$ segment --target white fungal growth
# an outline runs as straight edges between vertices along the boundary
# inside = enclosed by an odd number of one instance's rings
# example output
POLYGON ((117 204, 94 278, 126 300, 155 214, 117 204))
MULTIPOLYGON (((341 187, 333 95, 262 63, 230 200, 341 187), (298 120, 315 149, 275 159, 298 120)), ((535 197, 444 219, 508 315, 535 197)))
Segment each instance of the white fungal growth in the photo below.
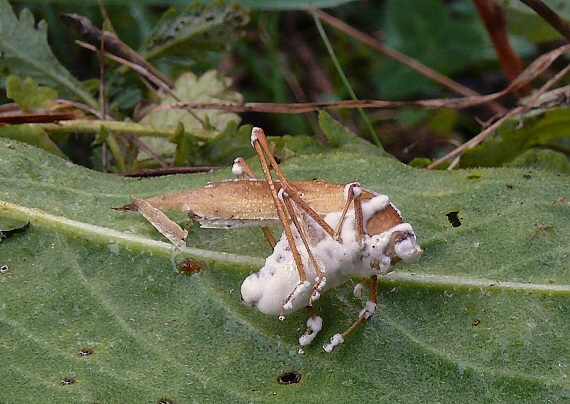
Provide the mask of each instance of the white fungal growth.
POLYGON ((376 303, 369 301, 368 300, 364 308, 360 311, 359 316, 359 317, 363 317, 367 319, 374 314, 376 307, 376 303))
POLYGON ((322 328, 323 319, 319 316, 310 317, 307 321, 307 329, 306 333, 299 338, 299 342, 301 346, 306 346, 310 344, 314 339, 322 328))
POLYGON ((243 167, 239 163, 239 159, 235 159, 232 168, 232 173, 237 176, 240 176, 244 174, 243 167))
MULTIPOLYGON (((415 235, 411 226, 407 223, 400 224, 380 234, 371 236, 366 233, 360 245, 356 240, 354 210, 349 210, 342 225, 340 235, 342 244, 328 235, 318 231, 316 235, 308 234, 309 245, 320 268, 326 272, 326 283, 322 279, 317 289, 321 294, 346 282, 353 277, 367 277, 386 274, 392 270, 392 258, 387 251, 395 231, 405 235, 401 244, 394 245, 394 252, 399 259, 410 262, 420 257, 422 251, 415 241, 415 235)), ((304 284, 300 283, 299 273, 286 237, 283 235, 259 272, 253 273, 244 280, 241 289, 242 298, 246 305, 255 307, 265 314, 276 315, 292 313, 308 306, 312 299, 313 287, 318 277, 311 263, 305 247, 299 237, 296 229, 292 226, 292 231, 296 239, 296 245, 300 254, 307 280, 304 284)), ((372 215, 385 209, 390 202, 386 195, 378 195, 362 204, 364 224, 372 215)), ((324 220, 334 228, 340 219, 341 212, 334 212, 325 216, 324 220)))
POLYGON ((353 291, 353 295, 357 298, 362 298, 363 294, 363 291, 364 287, 363 283, 360 283, 356 284, 353 291))
POLYGON ((344 339, 341 334, 335 334, 331 339, 330 343, 326 345, 323 347, 325 351, 329 353, 333 351, 336 347, 344 342, 344 339))
POLYGON ((252 145, 257 139, 258 141, 258 137, 257 133, 260 131, 262 131, 262 129, 258 127, 253 127, 252 130, 250 140, 252 145))

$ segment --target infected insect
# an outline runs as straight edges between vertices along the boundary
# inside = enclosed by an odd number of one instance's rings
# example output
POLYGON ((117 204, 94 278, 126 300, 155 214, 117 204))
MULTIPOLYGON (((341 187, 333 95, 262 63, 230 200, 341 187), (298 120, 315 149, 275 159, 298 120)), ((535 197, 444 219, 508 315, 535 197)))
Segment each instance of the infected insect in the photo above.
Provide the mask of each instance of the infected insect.
MULTIPOLYGON (((288 181, 272 154, 262 129, 252 128, 251 142, 257 153, 265 179, 258 179, 242 158, 236 158, 232 171, 238 179, 207 184, 202 188, 158 196, 145 200, 132 195, 132 203, 120 209, 136 209, 174 244, 181 247, 186 245, 187 232, 165 215, 162 210, 186 210, 206 228, 230 228, 244 226, 260 226, 274 250, 262 268, 245 279, 241 287, 241 293, 244 304, 255 307, 265 314, 276 315, 283 321, 286 315, 308 306, 310 313, 305 334, 298 341, 302 347, 310 344, 322 328, 322 318, 316 314, 313 304, 323 292, 338 287, 354 277, 370 278, 369 299, 352 326, 342 333, 335 334, 329 343, 324 346, 325 351, 332 352, 362 322, 374 313, 377 302, 377 277, 393 271, 392 265, 400 261, 411 263, 417 261, 423 252, 418 244, 411 225, 403 222, 400 213, 387 196, 363 188, 356 182, 345 185, 318 180, 310 182, 288 181), (284 229, 281 239, 276 242, 266 226, 280 224, 284 229)), ((362 291, 362 281, 355 289, 355 294, 362 291)))

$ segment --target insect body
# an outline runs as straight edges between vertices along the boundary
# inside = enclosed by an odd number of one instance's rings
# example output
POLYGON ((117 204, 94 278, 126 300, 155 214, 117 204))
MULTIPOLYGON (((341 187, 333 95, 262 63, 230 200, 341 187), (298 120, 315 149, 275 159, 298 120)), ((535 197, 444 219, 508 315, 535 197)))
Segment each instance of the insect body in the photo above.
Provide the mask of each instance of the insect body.
POLYGON ((307 322, 307 331, 299 340, 302 346, 310 344, 322 327, 322 320, 314 311, 313 304, 325 290, 335 288, 354 277, 370 278, 370 298, 354 324, 342 334, 335 334, 324 350, 331 352, 361 322, 373 314, 377 300, 377 276, 393 271, 392 265, 400 261, 415 262, 422 254, 411 225, 403 222, 399 212, 390 202, 388 197, 360 187, 358 183, 343 185, 322 181, 304 182, 288 181, 271 154, 262 130, 255 127, 252 132, 252 143, 260 159, 265 179, 243 179, 243 172, 254 178, 253 173, 242 159, 237 158, 233 170, 239 179, 208 184, 203 188, 159 196, 145 200, 133 196, 133 207, 143 214, 160 231, 177 245, 184 245, 187 233, 163 214, 160 210, 185 209, 205 227, 226 228, 241 226, 264 226, 281 224, 285 232, 277 243, 265 228, 264 232, 273 248, 273 252, 259 271, 248 276, 242 284, 241 291, 244 304, 258 308, 263 313, 277 315, 282 319, 288 314, 309 306, 310 316, 307 322), (275 171, 277 179, 272 178, 270 167, 275 171))

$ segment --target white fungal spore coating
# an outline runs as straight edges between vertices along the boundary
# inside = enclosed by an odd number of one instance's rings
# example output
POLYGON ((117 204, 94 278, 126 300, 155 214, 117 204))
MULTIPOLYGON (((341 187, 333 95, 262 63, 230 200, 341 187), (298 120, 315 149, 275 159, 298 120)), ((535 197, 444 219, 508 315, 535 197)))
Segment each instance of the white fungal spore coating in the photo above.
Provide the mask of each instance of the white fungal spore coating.
POLYGON ((244 174, 243 167, 239 163, 239 159, 235 159, 232 168, 232 173, 237 176, 243 175, 244 174))
POLYGON ((356 284, 353 291, 353 295, 357 298, 361 298, 363 297, 363 293, 364 285, 361 283, 357 283, 359 284, 356 284))
POLYGON ((358 182, 354 182, 346 185, 344 189, 344 200, 348 202, 349 196, 349 192, 352 187, 353 195, 353 199, 356 198, 362 194, 362 189, 359 183, 358 182))
POLYGON ((320 316, 310 317, 307 321, 307 332, 299 338, 299 344, 302 346, 306 346, 310 344, 314 339, 322 328, 323 321, 320 316))
POLYGON ((258 127, 253 127, 252 130, 250 140, 252 145, 257 139, 258 141, 258 137, 257 133, 260 131, 262 131, 262 129, 258 127))
MULTIPOLYGON (((343 243, 339 243, 327 234, 323 232, 308 236, 309 246, 321 270, 326 270, 326 283, 317 288, 322 293, 340 286, 353 277, 369 277, 373 275, 382 275, 391 271, 392 257, 388 255, 388 248, 395 232, 402 233, 405 245, 400 248, 396 245, 395 254, 402 253, 401 259, 410 262, 418 258, 422 251, 416 243, 412 227, 407 223, 400 224, 380 234, 372 236, 365 234, 360 244, 357 242, 354 210, 349 210, 343 222, 340 234, 343 243)), ((305 247, 299 237, 296 229, 291 226, 295 241, 303 263, 307 281, 301 285, 298 271, 287 239, 284 234, 276 245, 272 254, 266 259, 265 264, 259 271, 248 276, 242 284, 241 291, 244 304, 255 307, 265 314, 276 315, 292 313, 309 305, 313 294, 313 286, 318 278, 305 247)), ((386 195, 378 195, 362 204, 363 220, 365 224, 370 217, 386 208, 390 202, 386 195)), ((340 219, 341 212, 334 212, 325 216, 324 220, 334 228, 340 219)))
POLYGON ((344 342, 344 339, 341 334, 335 334, 331 339, 330 343, 326 345, 323 347, 325 351, 329 353, 333 351, 336 347, 344 342))
POLYGON ((374 314, 376 307, 376 303, 369 301, 368 300, 364 308, 360 311, 359 316, 359 317, 363 317, 367 319, 374 314))

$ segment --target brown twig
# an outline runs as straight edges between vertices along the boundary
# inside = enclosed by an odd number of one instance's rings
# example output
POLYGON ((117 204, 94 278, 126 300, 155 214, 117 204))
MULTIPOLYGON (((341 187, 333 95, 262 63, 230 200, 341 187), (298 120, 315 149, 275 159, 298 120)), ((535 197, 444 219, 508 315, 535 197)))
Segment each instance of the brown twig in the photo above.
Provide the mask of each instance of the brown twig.
POLYGON ((463 144, 451 152, 427 166, 426 168, 431 169, 436 167, 448 159, 456 156, 456 158, 453 163, 448 167, 448 171, 452 169, 457 165, 459 161, 458 157, 465 149, 474 147, 480 143, 486 138, 506 120, 520 113, 522 113, 531 109, 540 107, 540 105, 534 105, 540 96, 544 94, 550 87, 570 71, 570 65, 568 65, 549 80, 539 89, 526 99, 525 104, 515 108, 481 132, 476 136, 463 144))
POLYGON ((60 20, 70 27, 73 31, 91 45, 98 46, 103 41, 107 52, 117 56, 143 68, 157 78, 168 87, 172 88, 174 84, 169 78, 165 76, 151 64, 117 37, 112 32, 106 31, 104 35, 100 29, 93 25, 89 19, 83 16, 76 14, 60 14, 60 20))
POLYGON ((462 109, 487 103, 515 90, 528 83, 544 72, 560 55, 570 51, 570 44, 560 47, 540 56, 532 63, 503 90, 493 94, 459 98, 439 99, 434 99, 411 101, 360 100, 350 100, 330 102, 296 103, 291 104, 267 103, 220 103, 198 102, 181 102, 170 104, 161 104, 151 110, 163 110, 172 108, 183 109, 206 109, 223 110, 233 112, 259 112, 291 114, 326 109, 378 108, 382 109, 395 109, 407 107, 413 107, 427 109, 447 108, 462 109))
MULTIPOLYGON (((456 82, 424 65, 418 61, 391 48, 362 32, 339 20, 321 10, 314 10, 314 12, 322 21, 352 37, 391 58, 407 66, 411 69, 459 94, 469 97, 478 97, 480 94, 456 82)), ((492 102, 485 106, 494 114, 504 114, 508 110, 496 102, 492 102)))
POLYGON ((208 166, 203 167, 171 167, 156 169, 142 169, 134 171, 118 174, 125 177, 152 177, 168 175, 177 174, 198 173, 215 171, 220 169, 223 167, 208 166))
MULTIPOLYGON (((516 78, 524 69, 524 65, 522 61, 514 51, 510 45, 506 27, 506 19, 503 9, 492 0, 473 0, 479 14, 491 39, 494 48, 505 75, 510 82, 516 78)), ((515 91, 516 96, 521 98, 531 93, 532 88, 528 83, 515 91)))
POLYGON ((547 22, 551 26, 561 34, 568 40, 570 40, 570 23, 561 18, 557 13, 540 0, 519 0, 524 4, 531 8, 547 22))

